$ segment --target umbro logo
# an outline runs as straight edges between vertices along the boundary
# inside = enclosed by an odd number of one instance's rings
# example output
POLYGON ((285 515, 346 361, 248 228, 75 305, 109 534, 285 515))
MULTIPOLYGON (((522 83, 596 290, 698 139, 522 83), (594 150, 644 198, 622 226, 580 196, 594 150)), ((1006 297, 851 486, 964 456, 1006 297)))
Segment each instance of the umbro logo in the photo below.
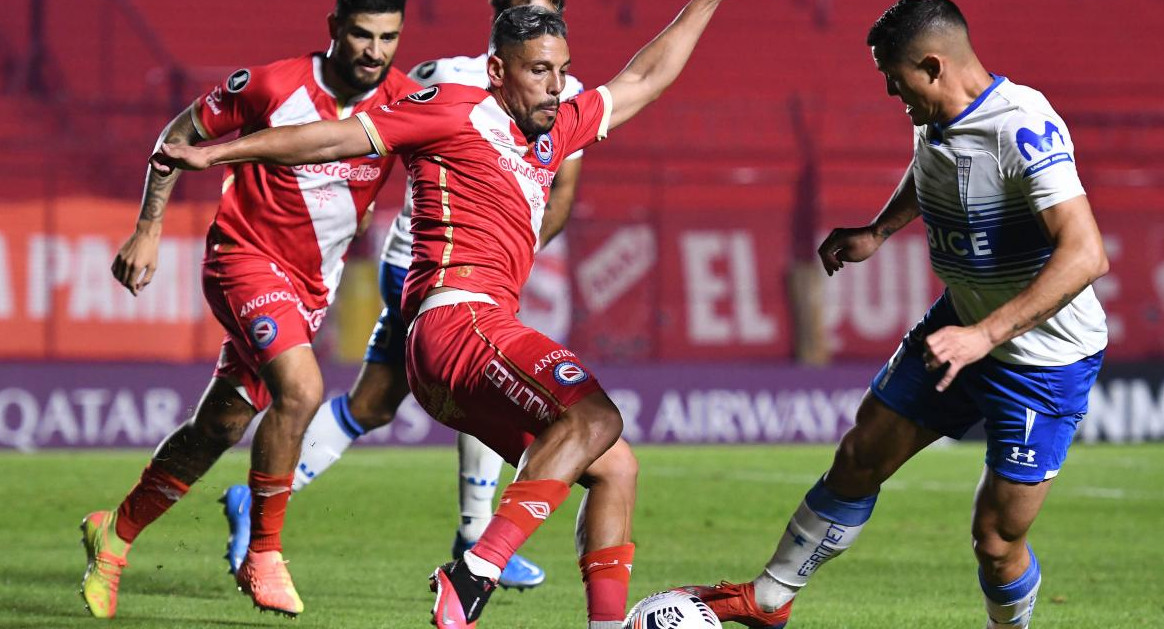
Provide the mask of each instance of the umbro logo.
POLYGON ((552 510, 549 504, 543 501, 523 501, 518 504, 525 509, 535 518, 541 520, 546 520, 552 510))

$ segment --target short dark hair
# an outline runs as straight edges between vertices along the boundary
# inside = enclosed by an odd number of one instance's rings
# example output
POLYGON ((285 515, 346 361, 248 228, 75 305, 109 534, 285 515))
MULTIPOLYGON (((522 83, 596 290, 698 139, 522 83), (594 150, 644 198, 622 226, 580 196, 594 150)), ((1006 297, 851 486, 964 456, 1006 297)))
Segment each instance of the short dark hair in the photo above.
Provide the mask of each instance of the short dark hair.
MULTIPOLYGON (((494 16, 494 22, 499 17, 502 12, 511 7, 516 0, 490 0, 494 16)), ((566 0, 550 0, 555 6, 558 13, 564 12, 566 5, 566 0)))
POLYGON ((404 13, 406 0, 336 0, 334 14, 339 20, 345 20, 353 14, 368 13, 404 13))
POLYGON ((548 35, 567 38, 567 26, 560 14, 538 6, 524 5, 509 8, 502 12, 494 23, 490 40, 491 48, 498 53, 505 47, 521 43, 548 35))
POLYGON ((877 48, 883 60, 893 63, 900 61, 912 43, 925 34, 953 29, 960 29, 968 33, 969 27, 959 8, 950 0, 898 0, 895 4, 885 11, 872 26, 867 36, 866 45, 877 48))

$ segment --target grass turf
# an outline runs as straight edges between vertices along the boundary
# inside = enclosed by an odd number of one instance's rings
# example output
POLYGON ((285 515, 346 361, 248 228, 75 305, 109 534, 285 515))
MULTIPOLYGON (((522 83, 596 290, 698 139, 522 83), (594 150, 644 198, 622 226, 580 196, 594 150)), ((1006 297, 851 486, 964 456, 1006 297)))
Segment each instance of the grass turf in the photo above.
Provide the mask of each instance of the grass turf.
MULTIPOLYGON (((456 520, 455 455, 448 449, 357 449, 291 502, 284 535, 285 555, 307 609, 294 621, 254 611, 249 600, 236 592, 222 560, 226 526, 215 500, 226 486, 245 479, 246 453, 231 453, 182 501, 138 539, 123 580, 116 627, 426 627, 431 599, 426 576, 447 557, 456 520)), ((981 470, 982 446, 972 444, 923 452, 884 487, 875 516, 854 549, 822 570, 797 601, 790 629, 981 627, 985 622, 968 532, 972 495, 981 470)), ((652 592, 680 584, 752 578, 768 558, 786 520, 832 456, 826 447, 710 447, 640 447, 641 478, 634 539, 638 546, 630 603, 652 592)), ((1155 535, 1164 519, 1164 449, 1160 446, 1077 446, 1031 534, 1045 572, 1035 627, 1164 627, 1164 546, 1155 535)), ((0 627, 43 628, 92 627, 102 622, 89 618, 77 593, 85 562, 77 526, 87 511, 114 506, 135 481, 149 454, 147 452, 58 452, 35 455, 0 454, 0 535, 0 627)), ((585 627, 585 608, 572 543, 573 515, 581 492, 576 489, 571 499, 521 551, 548 571, 546 584, 528 592, 498 591, 479 626, 505 628, 585 627)))

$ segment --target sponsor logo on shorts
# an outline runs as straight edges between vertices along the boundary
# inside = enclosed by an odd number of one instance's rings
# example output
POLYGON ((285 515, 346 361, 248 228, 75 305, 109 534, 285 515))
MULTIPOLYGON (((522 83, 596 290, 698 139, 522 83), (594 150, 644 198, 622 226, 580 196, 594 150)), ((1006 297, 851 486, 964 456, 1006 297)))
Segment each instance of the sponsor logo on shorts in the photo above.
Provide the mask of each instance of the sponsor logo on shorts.
POLYGON ((277 337, 278 331, 278 326, 273 318, 265 316, 260 316, 250 323, 250 333, 252 338, 258 349, 264 349, 270 346, 277 337))
POLYGON ((533 374, 539 374, 542 370, 551 366, 562 359, 571 358, 578 358, 575 354, 569 350, 565 349, 558 349, 547 354, 536 362, 533 369, 533 374))
POLYGON ((1009 462, 1028 467, 1038 467, 1035 461, 1036 451, 1028 448, 1025 452, 1020 446, 1013 446, 1011 454, 1006 458, 1009 462))
POLYGON ((298 174, 321 175, 345 180, 365 182, 375 181, 381 176, 382 168, 366 164, 356 166, 340 162, 337 162, 323 164, 311 164, 294 166, 292 170, 298 174))
POLYGON ((577 364, 572 362, 562 362, 554 367, 553 375, 557 382, 563 385, 575 385, 587 380, 589 376, 585 370, 577 364))
POLYGON ((544 400, 542 396, 516 377, 502 364, 498 360, 494 359, 485 367, 484 372, 485 377, 516 405, 540 420, 547 420, 552 417, 551 406, 544 400))
POLYGON ((258 308, 278 302, 288 302, 299 303, 299 298, 291 292, 285 291, 275 291, 266 293, 247 301, 239 311, 239 317, 245 317, 258 308))
POLYGON ((554 147, 552 137, 548 134, 544 133, 537 138, 534 147, 535 155, 543 165, 547 165, 551 162, 553 157, 554 147))

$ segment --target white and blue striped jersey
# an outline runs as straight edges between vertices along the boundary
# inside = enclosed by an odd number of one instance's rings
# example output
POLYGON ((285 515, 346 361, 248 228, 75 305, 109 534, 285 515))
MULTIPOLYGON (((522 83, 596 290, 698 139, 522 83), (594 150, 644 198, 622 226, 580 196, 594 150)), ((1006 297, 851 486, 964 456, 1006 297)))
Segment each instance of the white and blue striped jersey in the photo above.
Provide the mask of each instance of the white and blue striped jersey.
MULTIPOLYGON (((487 89, 489 85, 486 64, 490 54, 483 54, 476 57, 459 56, 428 61, 417 65, 407 75, 422 86, 427 87, 441 83, 454 83, 487 89)), ((412 257, 411 215, 412 211, 411 184, 409 180, 402 209, 393 222, 380 254, 382 262, 402 268, 409 268, 412 257)), ((575 97, 583 91, 583 85, 573 75, 568 75, 560 98, 564 100, 575 97)), ((582 157, 583 151, 579 150, 566 158, 575 159, 582 157)))
MULTIPOLYGON (((946 124, 915 127, 915 156, 911 167, 929 243, 931 266, 947 286, 959 318, 967 325, 977 323, 1028 286, 1050 258, 1052 247, 1037 218, 1037 213, 1085 193, 1076 170, 1073 145, 1067 127, 1041 93, 999 77, 957 118, 946 124)), ((1041 366, 1068 365, 1107 347, 1106 315, 1090 286, 1046 322, 994 349, 990 355, 1006 363, 1041 366)))

